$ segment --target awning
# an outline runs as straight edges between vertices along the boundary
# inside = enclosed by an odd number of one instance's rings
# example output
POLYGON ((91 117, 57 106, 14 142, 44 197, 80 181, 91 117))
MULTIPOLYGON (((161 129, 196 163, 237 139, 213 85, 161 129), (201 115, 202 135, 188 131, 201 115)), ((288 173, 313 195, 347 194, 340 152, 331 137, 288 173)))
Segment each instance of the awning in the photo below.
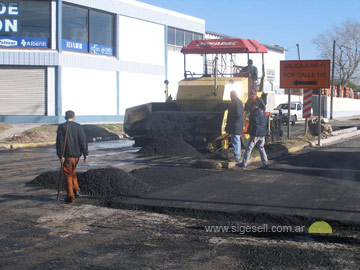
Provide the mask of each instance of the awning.
POLYGON ((184 54, 216 54, 237 53, 266 53, 268 52, 267 48, 262 45, 258 41, 249 39, 209 39, 205 40, 194 40, 188 45, 182 48, 181 52, 184 54))

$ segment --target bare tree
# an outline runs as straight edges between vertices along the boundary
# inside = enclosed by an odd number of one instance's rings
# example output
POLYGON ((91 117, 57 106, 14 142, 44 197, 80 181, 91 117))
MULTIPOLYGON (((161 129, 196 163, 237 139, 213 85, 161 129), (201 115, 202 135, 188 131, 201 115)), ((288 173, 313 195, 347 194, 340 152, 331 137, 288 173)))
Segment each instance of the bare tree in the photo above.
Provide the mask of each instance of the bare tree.
POLYGON ((335 59, 335 77, 339 85, 345 86, 348 82, 357 80, 359 75, 360 53, 360 23, 352 20, 347 20, 339 26, 332 26, 332 28, 323 33, 319 34, 313 41, 319 52, 320 57, 332 60, 333 48, 333 41, 336 40, 335 59))

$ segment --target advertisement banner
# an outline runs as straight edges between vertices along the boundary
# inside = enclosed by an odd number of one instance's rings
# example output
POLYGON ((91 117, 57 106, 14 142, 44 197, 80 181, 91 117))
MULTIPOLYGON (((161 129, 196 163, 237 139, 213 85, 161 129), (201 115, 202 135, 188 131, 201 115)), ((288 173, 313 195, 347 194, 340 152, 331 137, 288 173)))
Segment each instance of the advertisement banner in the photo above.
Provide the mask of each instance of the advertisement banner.
POLYGON ((113 47, 107 46, 96 44, 90 43, 90 53, 97 54, 112 56, 113 56, 113 47))
POLYGON ((49 48, 49 38, 37 37, 22 37, 0 36, 0 47, 12 47, 33 48, 49 48))
POLYGON ((62 46, 64 50, 71 50, 81 52, 88 52, 88 44, 87 42, 83 42, 68 40, 63 39, 62 42, 62 46))

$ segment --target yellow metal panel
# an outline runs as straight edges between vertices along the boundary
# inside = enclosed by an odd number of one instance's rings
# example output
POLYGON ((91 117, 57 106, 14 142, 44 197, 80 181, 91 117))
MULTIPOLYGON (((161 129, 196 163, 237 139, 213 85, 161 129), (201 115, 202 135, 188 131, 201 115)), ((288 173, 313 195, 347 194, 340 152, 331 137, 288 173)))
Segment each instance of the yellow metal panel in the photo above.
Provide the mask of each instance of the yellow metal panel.
POLYGON ((244 77, 218 78, 217 87, 217 96, 214 95, 214 91, 215 83, 214 78, 206 77, 203 78, 179 81, 179 87, 177 97, 177 101, 184 100, 202 100, 207 101, 211 100, 224 101, 230 101, 230 92, 234 90, 238 93, 240 99, 244 102, 246 102, 248 95, 248 78, 244 77))

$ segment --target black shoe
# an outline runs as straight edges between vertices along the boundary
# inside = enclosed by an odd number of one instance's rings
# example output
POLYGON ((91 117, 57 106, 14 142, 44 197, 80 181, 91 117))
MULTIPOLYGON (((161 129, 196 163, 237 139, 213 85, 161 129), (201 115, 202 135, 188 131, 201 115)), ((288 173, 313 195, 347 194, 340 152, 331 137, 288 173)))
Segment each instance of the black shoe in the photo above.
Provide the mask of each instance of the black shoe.
POLYGON ((234 162, 239 163, 240 162, 240 158, 229 158, 228 161, 230 162, 234 162))
POLYGON ((64 199, 65 204, 66 203, 74 203, 75 201, 75 199, 67 197, 64 199))
POLYGON ((247 169, 246 168, 246 165, 245 167, 243 162, 242 162, 237 165, 243 170, 247 169))
POLYGON ((74 192, 75 198, 76 198, 80 197, 81 193, 80 195, 80 191, 75 190, 74 192))

